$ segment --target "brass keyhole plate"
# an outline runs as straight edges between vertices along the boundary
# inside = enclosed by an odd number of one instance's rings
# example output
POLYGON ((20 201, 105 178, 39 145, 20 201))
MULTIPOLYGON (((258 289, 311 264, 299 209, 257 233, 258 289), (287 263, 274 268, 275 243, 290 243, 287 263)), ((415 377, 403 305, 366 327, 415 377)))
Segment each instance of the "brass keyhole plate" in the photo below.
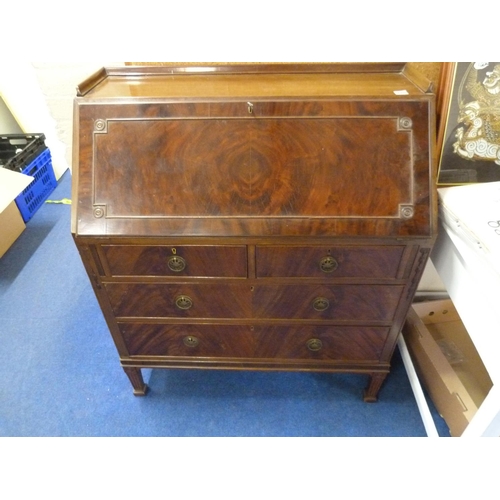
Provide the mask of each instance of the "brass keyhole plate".
POLYGON ((185 338, 184 336, 183 343, 188 347, 194 347, 198 346, 199 342, 199 340, 197 337, 191 336, 186 336, 185 338))

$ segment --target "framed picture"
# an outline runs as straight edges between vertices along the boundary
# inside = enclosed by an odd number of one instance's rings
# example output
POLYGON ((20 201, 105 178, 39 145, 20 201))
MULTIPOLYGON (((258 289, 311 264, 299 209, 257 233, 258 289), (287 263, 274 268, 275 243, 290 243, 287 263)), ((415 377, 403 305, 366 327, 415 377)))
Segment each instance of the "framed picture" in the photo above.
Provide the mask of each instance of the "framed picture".
POLYGON ((438 139, 437 143, 439 164, 437 185, 456 185, 483 182, 500 181, 500 62, 461 62, 459 63, 444 63, 438 99, 438 139))

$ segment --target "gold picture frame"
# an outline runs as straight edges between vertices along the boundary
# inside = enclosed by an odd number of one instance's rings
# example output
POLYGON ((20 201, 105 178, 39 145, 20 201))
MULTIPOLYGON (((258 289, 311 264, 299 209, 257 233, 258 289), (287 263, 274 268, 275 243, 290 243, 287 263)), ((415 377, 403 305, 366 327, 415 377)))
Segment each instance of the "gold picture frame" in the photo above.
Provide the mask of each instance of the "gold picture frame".
POLYGON ((438 185, 460 185, 474 183, 500 181, 500 63, 496 62, 483 63, 473 62, 443 63, 440 85, 440 91, 437 97, 437 117, 438 185))

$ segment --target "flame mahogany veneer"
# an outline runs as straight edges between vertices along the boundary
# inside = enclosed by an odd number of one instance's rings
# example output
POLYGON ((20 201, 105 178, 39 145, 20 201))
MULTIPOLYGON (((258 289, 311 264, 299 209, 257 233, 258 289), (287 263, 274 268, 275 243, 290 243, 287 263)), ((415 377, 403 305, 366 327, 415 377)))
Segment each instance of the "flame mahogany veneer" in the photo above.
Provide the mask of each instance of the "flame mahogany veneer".
POLYGON ((364 401, 374 401, 387 374, 395 346, 436 235, 436 214, 434 184, 434 98, 425 82, 400 63, 372 64, 294 64, 202 67, 131 67, 102 69, 79 86, 74 108, 74 143, 72 233, 124 367, 137 396, 147 393, 140 368, 174 368, 290 370, 361 373, 369 376, 364 401))

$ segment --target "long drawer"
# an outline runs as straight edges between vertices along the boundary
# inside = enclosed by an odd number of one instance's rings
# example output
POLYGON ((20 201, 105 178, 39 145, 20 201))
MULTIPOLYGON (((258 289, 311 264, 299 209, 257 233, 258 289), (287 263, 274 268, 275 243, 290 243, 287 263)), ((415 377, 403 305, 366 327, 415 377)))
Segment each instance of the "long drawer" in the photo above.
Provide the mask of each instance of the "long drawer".
POLYGON ((176 246, 170 245, 166 246, 156 245, 149 246, 145 245, 101 245, 101 251, 104 262, 111 276, 146 276, 201 277, 247 277, 247 253, 246 246, 228 246, 224 245, 210 246, 196 245, 176 246))
POLYGON ((246 318, 339 320, 372 321, 392 321, 403 287, 398 285, 267 285, 199 283, 194 284, 186 283, 165 284, 161 283, 109 283, 105 285, 115 315, 119 317, 164 317, 187 318, 246 318))
POLYGON ((366 361, 377 361, 380 357, 382 349, 390 328, 380 327, 329 327, 308 325, 299 327, 229 325, 178 325, 123 323, 119 325, 126 345, 131 356, 177 356, 194 357, 307 359, 345 361, 361 360, 366 361))
POLYGON ((298 277, 341 278, 396 278, 399 267, 403 254, 404 246, 370 246, 366 247, 346 246, 257 246, 256 251, 256 268, 258 277, 298 277))

